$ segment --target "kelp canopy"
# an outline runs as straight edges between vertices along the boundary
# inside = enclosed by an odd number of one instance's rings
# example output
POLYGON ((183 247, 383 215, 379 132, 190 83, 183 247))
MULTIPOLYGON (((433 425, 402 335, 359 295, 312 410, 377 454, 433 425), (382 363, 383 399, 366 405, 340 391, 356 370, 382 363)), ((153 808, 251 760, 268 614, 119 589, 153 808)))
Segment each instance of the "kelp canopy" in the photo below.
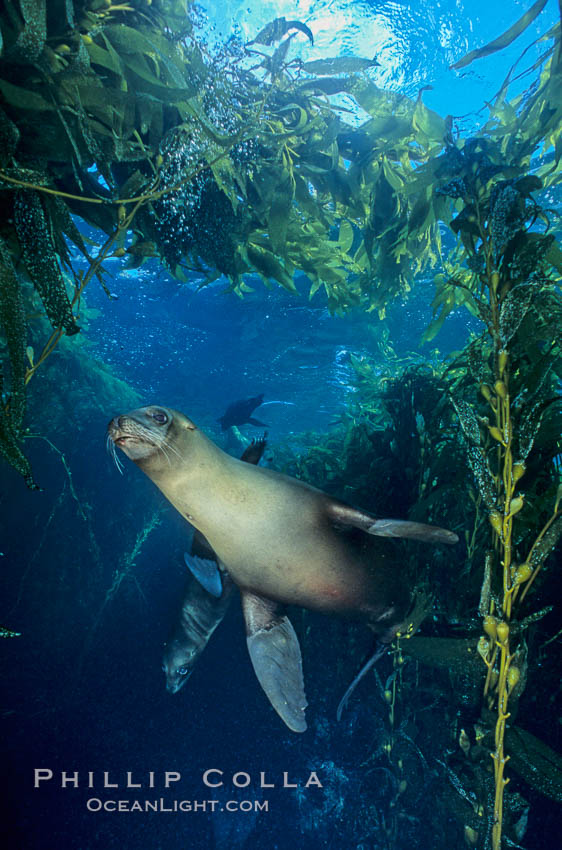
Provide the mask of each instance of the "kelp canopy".
MULTIPOLYGON (((426 108, 421 100, 378 89, 365 72, 377 61, 354 57, 303 62, 289 59, 292 40, 314 40, 307 25, 281 18, 264 28, 246 48, 233 42, 211 55, 190 17, 188 0, 113 2, 109 0, 6 0, 1 25, 2 53, 0 59, 1 313, 6 362, 0 429, 0 445, 6 458, 32 483, 30 468, 19 447, 24 411, 25 384, 61 336, 79 331, 80 293, 93 275, 103 278, 102 260, 110 254, 127 255, 133 264, 155 255, 180 279, 196 274, 202 284, 223 274, 237 292, 244 293, 248 273, 296 292, 294 274, 302 271, 310 280, 310 296, 323 287, 331 310, 340 313, 355 305, 384 314, 385 304, 425 266, 437 263, 440 255, 439 221, 450 223, 467 187, 465 174, 485 162, 484 183, 514 179, 528 171, 532 155, 555 149, 555 160, 536 169, 546 185, 560 178, 561 128, 559 25, 550 32, 538 87, 510 103, 506 99, 509 79, 496 98, 481 140, 454 139, 452 123, 426 108), (54 332, 38 362, 26 364, 26 312, 30 312, 30 291, 35 291, 54 332), (349 94, 366 115, 362 126, 347 122, 330 98, 341 93, 349 94), (76 215, 108 236, 93 258, 73 220, 76 215), (91 262, 88 272, 79 276, 71 265, 72 244, 91 262)), ((441 322, 456 303, 470 298, 446 286, 439 296, 441 322)), ((456 218, 452 228, 465 240, 462 216, 456 218)), ((541 182, 524 183, 523 199, 541 182)))

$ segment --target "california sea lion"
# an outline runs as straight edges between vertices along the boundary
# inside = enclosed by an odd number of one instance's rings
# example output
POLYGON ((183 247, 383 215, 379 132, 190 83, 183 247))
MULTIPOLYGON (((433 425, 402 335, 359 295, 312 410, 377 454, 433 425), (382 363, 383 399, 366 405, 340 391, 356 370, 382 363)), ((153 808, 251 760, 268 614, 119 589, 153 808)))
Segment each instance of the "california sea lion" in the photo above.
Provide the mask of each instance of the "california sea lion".
MULTIPOLYGON (((200 532, 195 530, 189 552, 183 555, 190 573, 182 600, 179 615, 164 646, 163 661, 163 670, 166 675, 166 688, 171 693, 177 693, 189 678, 198 659, 216 628, 223 619, 232 598, 234 585, 228 575, 224 572, 219 576, 219 593, 210 593, 201 581, 200 572, 205 570, 207 563, 216 570, 218 563, 214 552, 208 542, 200 532)), ((241 460, 247 463, 258 464, 265 450, 266 441, 266 434, 262 438, 252 441, 242 455, 241 460)))
POLYGON ((449 531, 406 521, 379 520, 295 479, 265 468, 245 464, 224 453, 182 413, 158 406, 149 406, 115 418, 108 424, 109 437, 149 476, 171 503, 191 524, 201 531, 241 592, 250 655, 257 675, 272 703, 290 727, 301 732, 306 726, 304 719, 305 700, 298 644, 293 628, 283 613, 283 605, 291 604, 364 620, 382 645, 389 643, 403 624, 413 601, 392 559, 390 545, 378 537, 402 537, 433 542, 454 543, 458 537, 449 531))
POLYGON ((216 628, 224 617, 233 596, 234 585, 226 575, 223 583, 221 596, 217 598, 206 591, 194 576, 190 575, 184 593, 179 616, 164 646, 163 661, 163 670, 166 676, 166 688, 171 693, 177 693, 189 678, 198 659, 216 628))
POLYGON ((256 407, 262 406, 264 395, 262 392, 259 396, 237 401, 231 404, 222 416, 217 420, 221 425, 223 431, 232 426, 244 425, 248 423, 257 426, 261 426, 268 427, 264 423, 250 416, 256 407))

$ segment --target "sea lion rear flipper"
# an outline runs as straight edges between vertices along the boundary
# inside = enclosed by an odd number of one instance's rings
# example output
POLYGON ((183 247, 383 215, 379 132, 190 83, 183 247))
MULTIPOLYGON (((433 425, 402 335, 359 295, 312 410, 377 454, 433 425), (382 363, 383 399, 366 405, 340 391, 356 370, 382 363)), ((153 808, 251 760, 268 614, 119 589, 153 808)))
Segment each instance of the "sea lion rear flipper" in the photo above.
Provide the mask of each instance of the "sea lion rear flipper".
POLYGON ((247 420, 248 423, 259 427, 270 427, 265 423, 261 422, 261 421, 256 419, 253 417, 249 417, 247 420))
POLYGON ((359 528, 368 533, 376 536, 405 538, 438 544, 442 543, 451 545, 458 542, 458 536, 453 532, 436 526, 404 520, 384 519, 377 519, 368 513, 331 499, 328 508, 334 521, 359 528))
POLYGON ((294 732, 304 732, 307 727, 305 717, 306 701, 302 669, 302 661, 298 639, 293 627, 288 618, 280 613, 280 606, 276 603, 248 592, 242 592, 242 604, 246 624, 247 642, 250 657, 257 677, 271 704, 288 727, 294 732))
POLYGON ((216 598, 220 598, 222 594, 222 584, 220 570, 216 561, 202 558, 192 554, 184 553, 184 561, 189 570, 206 591, 216 598))

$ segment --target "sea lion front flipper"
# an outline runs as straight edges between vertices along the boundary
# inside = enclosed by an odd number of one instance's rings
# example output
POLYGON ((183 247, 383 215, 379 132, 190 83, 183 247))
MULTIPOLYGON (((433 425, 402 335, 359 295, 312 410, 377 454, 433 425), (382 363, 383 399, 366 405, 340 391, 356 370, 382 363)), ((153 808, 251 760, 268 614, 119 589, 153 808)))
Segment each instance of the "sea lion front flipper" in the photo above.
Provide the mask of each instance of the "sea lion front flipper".
POLYGON ((194 534, 192 536, 191 543, 187 550, 189 557, 195 556, 203 560, 208 560, 214 563, 216 562, 216 556, 214 551, 202 533, 198 530, 194 530, 194 534))
POLYGON ((303 733, 306 729, 305 711, 307 704, 304 688, 301 653, 297 636, 289 619, 280 613, 280 607, 277 603, 248 592, 242 592, 242 604, 246 627, 248 649, 255 673, 272 706, 290 730, 303 733))
POLYGON ((220 570, 216 561, 202 558, 192 554, 184 553, 184 560, 186 565, 192 574, 207 592, 216 598, 220 598, 222 594, 222 584, 220 570))
POLYGON ((263 421, 258 420, 253 417, 249 417, 247 420, 248 423, 259 427, 269 427, 267 424, 262 422, 263 421))
POLYGON ((246 448, 241 456, 240 460, 254 465, 258 465, 265 451, 267 443, 267 430, 261 437, 252 439, 251 443, 246 448))
POLYGON ((377 519, 368 513, 354 508, 336 500, 330 500, 328 508, 334 521, 338 523, 350 525, 361 529, 369 534, 386 537, 406 538, 430 543, 451 545, 457 543, 459 538, 455 533, 440 527, 406 520, 384 519, 377 519))

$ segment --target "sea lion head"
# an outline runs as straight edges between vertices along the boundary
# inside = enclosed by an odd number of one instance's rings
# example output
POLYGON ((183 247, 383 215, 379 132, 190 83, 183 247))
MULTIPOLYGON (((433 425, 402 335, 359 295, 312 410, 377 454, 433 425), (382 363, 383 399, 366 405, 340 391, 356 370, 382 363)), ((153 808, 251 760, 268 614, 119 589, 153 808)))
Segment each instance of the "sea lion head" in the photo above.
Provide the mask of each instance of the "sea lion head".
POLYGON ((188 642, 185 638, 181 641, 172 638, 169 642, 165 644, 164 651, 163 664, 162 668, 166 676, 166 688, 169 693, 177 693, 189 678, 205 644, 201 648, 196 641, 188 642))
POLYGON ((151 466, 169 465, 172 455, 181 454, 178 443, 182 446, 188 434, 196 430, 196 426, 184 415, 172 409, 156 405, 151 405, 114 417, 108 425, 108 445, 113 452, 115 446, 119 447, 129 458, 141 466, 149 462, 151 466))

